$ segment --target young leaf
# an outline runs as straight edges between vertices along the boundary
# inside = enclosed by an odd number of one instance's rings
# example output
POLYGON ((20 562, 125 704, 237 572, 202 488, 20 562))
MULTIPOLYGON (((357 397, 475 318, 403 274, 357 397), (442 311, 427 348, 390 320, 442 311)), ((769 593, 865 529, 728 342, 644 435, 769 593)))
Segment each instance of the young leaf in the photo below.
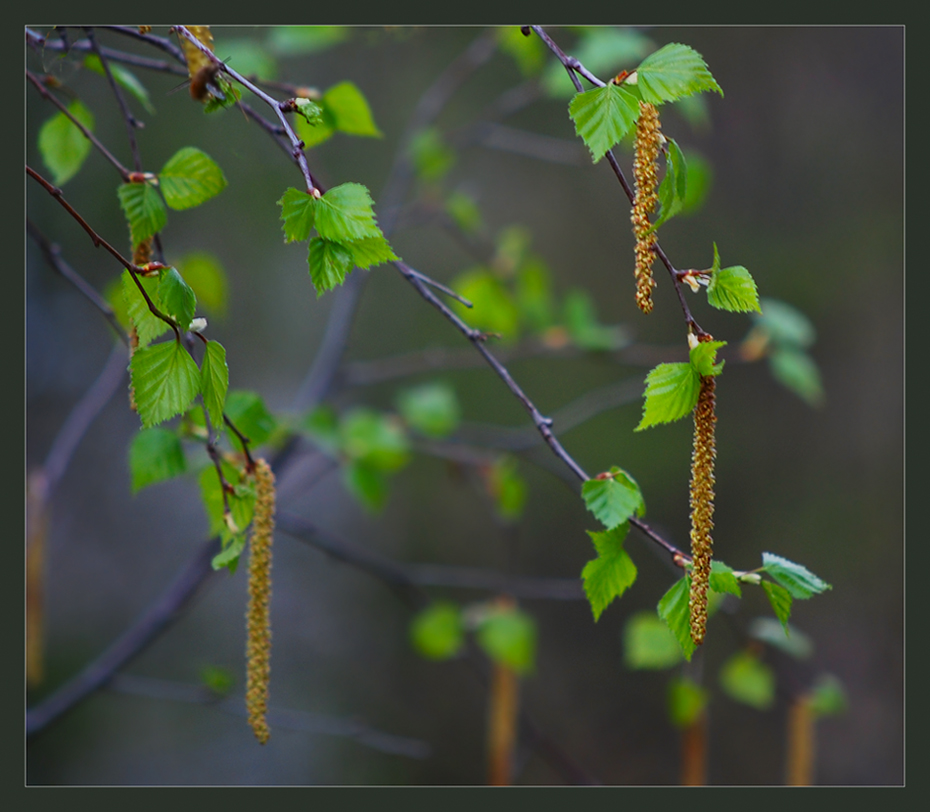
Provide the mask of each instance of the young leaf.
POLYGON ((763 297, 761 301, 762 310, 761 315, 753 317, 755 324, 763 329, 772 343, 780 345, 789 345, 798 349, 803 349, 812 345, 816 338, 815 328, 807 316, 794 307, 782 301, 763 297))
POLYGON ((497 30, 497 38, 498 46, 502 52, 509 54, 515 61, 522 75, 528 78, 538 74, 544 66, 546 57, 546 49, 541 40, 534 36, 529 37, 523 36, 519 26, 506 26, 497 30))
POLYGON ((220 167, 205 153, 193 147, 185 147, 176 152, 163 167, 159 176, 159 183, 167 205, 176 211, 198 206, 216 195, 226 187, 227 181, 220 167))
POLYGON ((494 607, 482 620, 477 630, 477 640, 480 646, 491 659, 514 669, 517 673, 524 674, 534 670, 537 632, 535 623, 529 615, 519 609, 494 607))
POLYGON ((373 266, 399 259, 388 242, 383 236, 366 238, 348 243, 343 246, 351 253, 353 265, 366 270, 373 266))
POLYGON ((240 558, 245 548, 246 542, 246 533, 233 534, 222 550, 211 559, 211 566, 213 570, 218 570, 223 568, 227 568, 231 574, 235 572, 240 558))
POLYGON ((378 513, 386 504, 388 496, 388 482, 384 471, 371 463, 364 460, 350 460, 342 469, 344 483, 348 491, 367 509, 373 513, 378 513))
POLYGON ((654 231, 669 219, 683 210, 686 201, 688 172, 684 154, 675 139, 667 139, 668 149, 665 174, 659 186, 658 194, 661 207, 657 218, 649 230, 654 231))
POLYGON ((642 516, 645 511, 644 499, 637 483, 630 475, 614 465, 609 472, 610 476, 602 476, 585 481, 582 486, 582 495, 587 508, 609 531, 624 523, 633 515, 642 516))
POLYGON ((624 660, 627 667, 631 669, 640 669, 659 670, 669 668, 679 663, 683 657, 677 641, 661 618, 655 612, 643 611, 632 616, 625 625, 623 636, 624 660))
POLYGON ((770 369, 773 375, 780 383, 800 397, 811 406, 818 407, 822 405, 824 400, 824 392, 817 363, 806 353, 788 346, 773 349, 769 355, 770 369))
POLYGON ((709 582, 710 589, 718 593, 727 593, 735 595, 737 597, 741 597, 741 589, 732 569, 721 561, 714 559, 711 563, 711 572, 709 582))
POLYGON ((161 304, 160 308, 168 315, 174 318, 182 330, 186 330, 193 319, 196 307, 196 298, 192 289, 181 276, 175 268, 171 267, 162 272, 158 288, 158 299, 161 304))
POLYGON ((691 413, 697 401, 700 391, 700 374, 691 363, 662 363, 657 366, 647 375, 644 399, 643 418, 633 431, 639 431, 657 424, 673 422, 691 413))
POLYGON ((129 464, 131 475, 131 486, 133 494, 149 485, 172 478, 184 472, 186 468, 186 462, 180 439, 176 433, 165 429, 151 428, 139 431, 132 440, 129 451, 129 464))
POLYGON ((564 311, 565 325, 573 341, 579 348, 592 351, 618 349, 629 343, 629 339, 620 325, 607 326, 599 322, 594 302, 588 292, 579 288, 574 288, 567 293, 563 307, 564 311))
POLYGON ((815 575, 803 566, 771 553, 763 553, 763 564, 762 571, 766 572, 795 598, 805 599, 833 588, 832 586, 815 575))
MULTIPOLYGON (((109 62, 109 68, 115 82, 132 94, 149 114, 155 114, 155 108, 151 103, 147 89, 133 73, 117 63, 109 62)), ((101 75, 105 75, 105 71, 99 57, 95 54, 89 54, 84 59, 84 66, 89 69, 101 75)))
POLYGON ((255 496, 254 486, 247 480, 242 471, 224 461, 221 465, 224 478, 234 491, 226 494, 226 501, 229 505, 232 521, 239 531, 235 534, 227 524, 224 515, 225 503, 216 468, 212 465, 206 467, 200 472, 199 483, 202 499, 209 524, 209 533, 221 536, 225 547, 235 536, 245 537, 245 531, 251 522, 254 514, 255 496))
POLYGON ((336 242, 319 237, 315 237, 309 242, 308 257, 309 273, 318 297, 342 284, 353 267, 353 254, 350 247, 336 242))
POLYGON ((732 655, 723 665, 719 675, 721 687, 732 699, 760 710, 767 710, 775 700, 775 678, 772 669, 750 652, 744 651, 732 655))
POLYGON ((519 472, 517 460, 513 456, 506 455, 497 459, 493 465, 487 470, 486 479, 488 489, 494 501, 497 513, 505 522, 513 522, 519 519, 523 512, 526 501, 528 487, 526 482, 519 472))
MULTIPOLYGON (((52 173, 53 182, 58 186, 63 185, 79 171, 91 149, 91 143, 64 113, 60 112, 44 122, 38 135, 38 147, 44 163, 52 173)), ((68 111, 91 132, 94 126, 94 116, 87 107, 78 100, 74 100, 68 106, 68 111)))
POLYGON ((646 57, 637 69, 637 85, 642 95, 643 101, 657 105, 704 91, 716 91, 722 96, 723 92, 710 72, 701 55, 688 46, 678 43, 670 43, 646 57))
MULTIPOLYGON (((122 284, 122 294, 127 314, 136 330, 139 346, 143 348, 170 329, 165 321, 151 313, 146 301, 128 270, 124 270, 121 276, 122 284)), ((159 278, 140 277, 139 280, 156 307, 160 309, 161 302, 158 297, 159 278)))
POLYGON ((366 238, 383 237, 372 210, 373 202, 366 187, 361 184, 349 182, 332 188, 320 198, 315 200, 315 227, 320 236, 325 239, 340 243, 346 243, 366 238))
POLYGON ((726 345, 726 341, 708 341, 699 343, 689 351, 689 357, 690 363, 699 376, 718 376, 721 372, 725 362, 716 362, 716 353, 719 348, 726 345))
POLYGON ((657 607, 658 614, 665 622, 677 641, 686 660, 690 661, 692 655, 695 649, 695 645, 691 637, 690 628, 689 598, 690 586, 690 577, 686 574, 676 582, 663 596, 660 600, 657 607))
POLYGON ((789 624, 785 627, 777 619, 766 617, 758 617, 753 620, 748 629, 748 635, 753 638, 773 647, 799 660, 808 659, 813 654, 814 645, 809 637, 789 624))
POLYGON ((359 407, 348 413, 343 419, 340 425, 340 433, 342 452, 352 460, 361 460, 379 470, 388 472, 397 470, 405 465, 409 459, 409 446, 403 427, 395 417, 379 413, 364 407, 359 407))
POLYGON ((200 371, 188 352, 178 341, 170 340, 163 343, 139 348, 133 354, 130 365, 131 376, 136 405, 144 427, 148 428, 186 411, 200 390, 200 371))
POLYGON ((288 25, 273 27, 269 35, 269 45, 276 54, 283 56, 302 56, 329 48, 347 39, 351 33, 351 29, 345 26, 313 25, 288 25))
POLYGON ((454 389, 446 383, 432 382, 404 390, 398 395, 397 403, 400 413, 408 425, 428 437, 441 438, 448 436, 459 424, 461 417, 460 407, 454 389))
POLYGON ((714 261, 707 289, 708 302, 715 308, 733 312, 762 312, 755 282, 748 270, 742 266, 734 266, 721 269, 717 247, 714 243, 714 261))
POLYGON ((323 97, 322 102, 332 115, 335 122, 335 128, 340 131, 351 135, 383 138, 373 119, 367 100, 357 86, 347 80, 328 89, 323 97))
POLYGON ((472 325, 478 329, 496 334, 507 340, 515 338, 519 330, 519 312, 509 289, 496 277, 484 268, 480 266, 460 274, 452 283, 453 289, 474 305, 470 310, 457 302, 453 302, 453 308, 472 325))
POLYGON ((793 599, 789 591, 778 584, 763 580, 761 584, 778 619, 781 623, 786 635, 790 634, 788 622, 790 615, 793 599))
POLYGON ((439 180, 449 171, 456 161, 456 154, 446 143, 437 129, 429 127, 420 131, 411 139, 409 150, 418 179, 425 182, 434 182, 439 180))
MULTIPOLYGON (((253 449, 266 442, 277 428, 277 422, 267 409, 261 397, 254 392, 243 390, 233 390, 227 394, 225 413, 236 427, 249 441, 250 445, 253 449)), ((230 434, 232 441, 237 448, 241 449, 241 445, 234 432, 230 434)))
POLYGON ((315 198, 306 192, 293 188, 288 188, 276 204, 282 207, 281 217, 286 242, 302 241, 308 239, 314 226, 315 198))
POLYGON ((129 224, 133 249, 144 240, 154 235, 163 229, 167 223, 167 212, 164 203, 155 188, 149 182, 121 184, 117 191, 121 206, 129 224))
POLYGON ((635 94, 624 87, 609 83, 603 87, 576 94, 569 105, 570 116, 575 124, 576 133, 582 138, 590 150, 593 162, 598 162, 630 129, 634 127, 639 116, 639 101, 635 94))
POLYGON ((834 675, 824 674, 817 680, 810 693, 810 706, 813 713, 818 717, 842 714, 846 711, 848 703, 843 685, 834 675))
POLYGON ((449 602, 437 602, 420 612, 411 623, 410 632, 411 641, 415 649, 424 657, 434 660, 444 660, 455 656, 461 649, 464 643, 464 625, 459 607, 449 602))
POLYGON ((309 149, 327 141, 336 131, 336 123, 334 115, 327 105, 322 104, 322 99, 320 105, 314 105, 320 113, 309 119, 303 116, 296 119, 296 129, 299 136, 304 143, 305 149, 309 149))
POLYGON ((628 524, 624 524, 604 532, 587 531, 598 552, 598 557, 588 562, 583 569, 582 576, 584 587, 596 622, 611 602, 622 595, 635 581, 637 576, 636 566, 622 546, 628 530, 628 524))
POLYGON ((215 430, 221 429, 223 425, 223 412, 227 393, 229 373, 226 361, 226 350, 218 341, 209 340, 206 345, 203 361, 201 367, 201 385, 203 402, 215 430))
POLYGON ((552 326, 554 319, 552 294, 551 275, 546 265, 538 257, 532 256, 520 265, 515 281, 515 300, 519 310, 521 319, 531 330, 540 332, 552 326))
POLYGON ((184 256, 175 265, 195 293, 197 301, 208 314, 224 315, 227 307, 228 295, 226 274, 220 262, 214 255, 204 252, 192 252, 184 256))
POLYGON ((687 677, 675 677, 670 681, 668 689, 668 707, 670 722, 680 729, 688 728, 694 724, 706 706, 709 698, 708 691, 687 677))

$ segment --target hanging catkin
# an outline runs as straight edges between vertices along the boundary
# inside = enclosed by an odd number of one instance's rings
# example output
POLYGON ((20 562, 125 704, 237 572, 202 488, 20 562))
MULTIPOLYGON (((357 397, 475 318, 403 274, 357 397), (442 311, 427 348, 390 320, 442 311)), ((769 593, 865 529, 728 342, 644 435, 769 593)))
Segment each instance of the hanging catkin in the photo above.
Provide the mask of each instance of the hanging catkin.
POLYGON ((272 545, 274 526, 275 498, 274 474, 266 461, 260 457, 255 463, 256 503, 249 544, 249 567, 247 623, 247 667, 246 702, 249 723, 260 743, 265 744, 271 734, 266 719, 270 673, 271 636, 270 618, 272 545))
POLYGON ((661 135, 658 109, 652 104, 640 102, 640 115, 637 122, 634 149, 634 184, 635 193, 631 216, 636 243, 635 254, 636 301, 639 308, 647 315, 653 309, 652 292, 655 282, 652 272, 652 267, 657 236, 654 231, 650 232, 651 224, 648 216, 657 208, 658 167, 657 160, 660 149, 661 135))

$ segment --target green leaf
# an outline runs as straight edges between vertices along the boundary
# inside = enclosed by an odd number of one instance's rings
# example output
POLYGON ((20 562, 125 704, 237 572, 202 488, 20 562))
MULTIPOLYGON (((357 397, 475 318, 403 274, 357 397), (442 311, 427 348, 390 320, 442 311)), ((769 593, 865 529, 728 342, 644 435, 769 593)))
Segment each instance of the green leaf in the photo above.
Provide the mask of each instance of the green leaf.
POLYGON ((837 715, 847 712, 848 703, 845 690, 841 681, 833 675, 825 674, 819 678, 811 691, 809 701, 812 712, 818 717, 837 715))
POLYGON ((353 254, 350 247, 327 239, 316 237, 309 242, 308 257, 308 263, 310 276, 318 297, 342 284, 354 267, 353 254))
POLYGON ((455 604, 446 602, 437 602, 418 613, 411 623, 410 632, 411 643, 420 655, 430 660, 445 660, 455 656, 461 649, 464 644, 464 625, 459 607, 455 604))
POLYGON ((446 143, 437 129, 433 128, 425 128, 417 133, 410 142, 409 151, 418 179, 424 182, 434 182, 439 180, 449 171, 456 161, 456 153, 446 143))
POLYGON ((675 139, 667 139, 668 149, 665 173, 659 185, 658 194, 660 205, 659 215, 649 230, 654 231, 669 219, 683 210, 687 194, 688 169, 684 154, 675 139))
MULTIPOLYGON (((226 400, 225 413, 240 432, 247 437, 252 448, 262 445, 269 439, 277 428, 277 422, 267 409, 262 398, 256 393, 245 390, 233 390, 228 393, 226 400)), ((238 450, 242 449, 241 444, 233 432, 230 436, 233 443, 238 450)))
POLYGON ((344 245, 351 254, 353 265, 366 270, 373 266, 399 259, 388 242, 383 236, 357 240, 344 245))
POLYGON ((373 237, 383 237, 372 210, 373 202, 366 187, 361 184, 349 182, 332 188, 321 197, 315 200, 315 227, 320 236, 326 239, 341 243, 373 237))
POLYGON ((365 97, 356 85, 348 81, 343 81, 327 90, 322 99, 323 104, 331 113, 335 122, 335 128, 339 131, 352 135, 370 137, 384 137, 374 122, 369 105, 365 97))
POLYGON ((601 324, 598 318, 595 305, 589 293, 581 288, 574 288, 567 293, 563 306, 566 327, 575 345, 582 349, 591 351, 618 349, 629 344, 629 339, 619 325, 609 326, 601 324))
POLYGON ((570 116, 575 124, 576 133, 582 138, 590 150, 593 162, 597 162, 634 127, 639 116, 639 99, 627 88, 610 83, 603 87, 576 94, 569 105, 570 116))
POLYGON ((782 301, 768 298, 761 299, 762 314, 754 317, 755 324, 763 329, 772 343, 780 345, 791 345, 796 348, 803 349, 812 345, 816 339, 816 331, 810 320, 800 311, 794 307, 782 301))
POLYGON ((690 363, 699 376, 718 376, 722 371, 725 362, 716 363, 716 353, 719 348, 726 345, 726 341, 707 341, 699 343, 689 351, 689 357, 690 363))
POLYGON ((336 131, 336 122, 333 114, 328 107, 321 103, 318 107, 319 113, 311 119, 302 116, 296 119, 296 129, 299 136, 304 143, 305 149, 309 149, 327 141, 336 131))
POLYGON ((682 658, 681 650, 677 641, 665 623, 655 612, 643 611, 631 616, 625 626, 623 636, 624 660, 627 667, 636 670, 640 669, 659 670, 669 668, 680 662, 682 658))
POLYGON ((396 417, 385 415, 364 407, 358 407, 345 415, 340 424, 341 447, 344 454, 352 460, 361 460, 379 470, 389 472, 397 470, 407 464, 409 457, 409 445, 402 425, 396 417))
POLYGON ((690 628, 689 594, 690 588, 690 577, 686 574, 676 582, 663 596, 660 600, 657 607, 658 614, 665 622, 679 644, 686 660, 690 661, 692 655, 695 649, 695 645, 691 637, 690 628))
POLYGON ((718 593, 727 593, 732 594, 739 598, 741 595, 741 589, 732 569, 721 561, 714 559, 711 563, 711 571, 709 583, 710 589, 718 593))
MULTIPOLYGON (((51 172, 54 185, 61 186, 74 176, 80 169, 91 150, 91 143, 67 116, 63 112, 59 112, 44 122, 38 134, 38 147, 45 165, 51 172)), ((90 110, 77 99, 68 104, 68 111, 90 131, 94 128, 94 117, 90 110)))
POLYGON ((833 588, 832 586, 815 575, 803 566, 776 555, 764 552, 762 571, 766 572, 795 598, 800 599, 806 599, 833 588))
POLYGON ((379 513, 386 503, 388 496, 388 483, 385 471, 370 462, 363 460, 351 460, 342 468, 343 480, 347 489, 364 507, 373 513, 379 513))
POLYGON ((243 38, 229 39, 223 37, 216 40, 214 46, 214 52, 223 54, 223 60, 241 75, 247 78, 255 77, 261 80, 272 81, 277 78, 277 62, 262 45, 251 39, 243 38))
POLYGON ((245 477, 244 472, 226 462, 222 462, 223 477, 234 491, 226 496, 235 530, 226 523, 224 516, 224 499, 218 475, 214 466, 205 467, 200 474, 199 483, 203 505, 209 522, 209 532, 221 538, 223 550, 212 559, 212 566, 215 570, 225 567, 234 572, 246 542, 246 531, 253 518, 256 498, 253 482, 245 477))
POLYGON ((486 479, 488 490, 494 500, 497 515, 506 522, 515 522, 522 516, 527 498, 528 488, 526 481, 520 474, 518 460, 510 455, 504 455, 496 460, 487 471, 486 479))
POLYGON ((715 308, 732 312, 762 312, 755 282, 748 270, 742 266, 734 266, 721 269, 717 246, 714 243, 714 261, 707 289, 708 302, 715 308))
POLYGON ((640 431, 656 424, 673 422, 691 413, 695 406, 700 392, 700 374, 691 363, 662 363, 649 372, 645 381, 646 385, 644 396, 643 418, 633 431, 640 431))
POLYGON ((404 390, 398 395, 397 404, 400 413, 408 425, 430 438, 445 438, 456 429, 461 419, 461 410, 454 390, 448 383, 432 382, 404 390))
POLYGON ((766 710, 773 704, 775 697, 775 678, 772 669, 761 661, 753 654, 744 650, 733 655, 722 666, 719 676, 721 687, 733 699, 762 711, 766 710))
POLYGON ((657 105, 667 101, 672 101, 704 91, 717 91, 722 97, 723 93, 700 54, 688 46, 678 43, 670 43, 645 58, 637 69, 637 85, 645 102, 657 105))
POLYGON ((226 187, 227 181, 218 165, 205 153, 193 147, 185 147, 176 152, 163 167, 159 176, 159 183, 167 205, 176 210, 182 210, 200 205, 216 195, 226 187))
POLYGON ((223 429, 223 414, 228 386, 229 375, 225 348, 219 342, 211 340, 206 343, 204 356, 201 368, 201 381, 203 402, 215 430, 223 429))
POLYGON ((198 303, 209 313, 219 316, 225 315, 228 301, 228 287, 226 274, 219 260, 212 254, 205 252, 192 252, 184 256, 175 265, 195 293, 198 303))
POLYGON ((336 456, 340 442, 339 435, 338 416, 329 404, 321 404, 312 410, 302 421, 302 427, 318 447, 331 456, 336 456))
POLYGON ((778 584, 763 580, 761 584, 778 619, 781 623, 786 635, 790 634, 788 620, 790 615, 793 599, 789 591, 778 584))
POLYGON ((709 695, 707 691, 692 680, 685 677, 675 677, 669 682, 667 702, 670 721, 680 729, 685 729, 695 724, 704 710, 709 700, 709 695))
POLYGON ((174 318, 182 330, 188 329, 196 309, 196 298, 192 289, 181 276, 175 268, 171 267, 161 272, 158 290, 159 309, 166 314, 174 318))
POLYGON ((822 406, 825 396, 817 363, 807 353, 786 346, 774 349, 769 354, 770 371, 777 381, 800 397, 812 407, 822 406))
POLYGON ((163 201, 153 185, 147 182, 122 184, 117 191, 120 203, 129 224, 133 249, 143 241, 161 231, 167 223, 167 211, 163 201))
POLYGON ((515 299, 520 315, 521 321, 535 331, 540 332, 551 326, 554 320, 551 280, 551 275, 548 268, 541 260, 534 256, 529 258, 519 267, 515 281, 515 299))
POLYGON ((622 546, 629 527, 627 523, 605 532, 588 532, 599 556, 585 565, 582 571, 583 584, 596 622, 611 602, 622 595, 635 581, 637 576, 636 566, 622 546))
POLYGON ((277 202, 282 208, 281 216, 286 242, 302 241, 308 239, 314 226, 315 199, 310 193, 289 187, 277 202))
POLYGON ((136 405, 144 427, 148 428, 186 411, 200 390, 200 370, 185 348, 177 341, 171 340, 164 343, 139 348, 133 353, 130 365, 131 377, 136 405))
POLYGON ((510 291, 502 282, 487 270, 479 266, 460 275, 452 282, 452 288, 474 306, 469 309, 457 302, 453 302, 453 308, 474 327, 485 332, 496 333, 506 340, 516 338, 519 330, 519 312, 510 291))
MULTIPOLYGON (((713 181, 714 174, 713 167, 709 161, 696 152, 689 150, 687 156, 686 174, 687 173, 685 198, 681 212, 683 214, 688 214, 698 211, 703 205, 710 191, 713 181)), ((700 97, 691 97, 698 101, 700 97)))
POLYGON ((757 617, 751 623, 747 632, 750 637, 773 647, 799 660, 808 659, 813 654, 814 646, 810 638, 792 626, 783 627, 778 620, 767 617, 757 617))
MULTIPOLYGON (((149 114, 154 114, 155 110, 150 100, 148 90, 132 72, 117 63, 110 62, 109 67, 114 81, 132 94, 149 114)), ((99 58, 95 53, 85 56, 84 63, 85 67, 101 75, 105 75, 105 70, 99 58)))
POLYGON ((477 234, 484 229, 484 225, 480 210, 474 198, 460 191, 456 191, 449 195, 445 203, 445 209, 447 213, 458 227, 468 234, 473 235, 477 234))
MULTIPOLYGON (((136 330, 139 346, 143 348, 171 328, 165 321, 151 313, 146 301, 133 278, 128 270, 124 270, 121 276, 122 294, 128 316, 136 330)), ((155 277, 139 277, 139 281, 158 309, 161 303, 158 296, 159 278, 155 277)))
POLYGON ((482 618, 477 629, 477 642, 489 657, 496 662, 508 666, 521 675, 534 670, 537 639, 536 624, 528 614, 516 608, 494 607, 482 618))
POLYGON ((546 57, 546 47, 536 35, 524 36, 519 26, 506 26, 499 29, 497 33, 497 42, 501 51, 511 56, 515 61, 522 75, 527 78, 538 74, 544 66, 546 57))
POLYGON ((136 434, 131 443, 129 451, 129 464, 131 475, 131 487, 133 494, 149 485, 173 478, 186 470, 186 462, 181 442, 177 434, 165 429, 151 428, 142 430, 136 434))
POLYGON ((613 466, 610 471, 584 482, 582 486, 582 496, 586 506, 608 530, 612 529, 626 522, 633 515, 642 516, 645 512, 644 500, 639 486, 629 474, 618 467, 613 466))

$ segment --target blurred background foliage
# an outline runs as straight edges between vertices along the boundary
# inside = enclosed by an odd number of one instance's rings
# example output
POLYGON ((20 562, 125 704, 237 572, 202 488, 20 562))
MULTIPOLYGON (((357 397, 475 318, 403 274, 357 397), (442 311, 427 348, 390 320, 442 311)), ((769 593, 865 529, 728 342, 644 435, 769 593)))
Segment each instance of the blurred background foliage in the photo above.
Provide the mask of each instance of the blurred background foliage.
MULTIPOLYGON (((724 265, 747 266, 764 297, 790 304, 806 316, 815 333, 805 349, 818 368, 822 391, 781 385, 777 363, 740 363, 737 351, 754 322, 688 295, 698 321, 733 351, 718 386, 715 554, 740 570, 759 566, 764 550, 802 563, 834 586, 830 593, 794 605, 791 624, 811 647, 786 653, 752 622, 772 613, 758 589, 717 611, 702 653, 682 674, 705 693, 681 692, 675 655, 648 631, 657 601, 677 576, 664 557, 633 530, 626 546, 639 569, 638 581, 594 623, 586 601, 526 600, 520 606, 535 622, 535 664, 522 681, 522 703, 537 725, 591 776, 606 784, 667 784, 679 781, 678 723, 706 701, 709 715, 708 781, 720 784, 778 784, 784 779, 787 707, 821 675, 833 675, 825 704, 846 711, 819 722, 815 780, 825 784, 894 784, 903 782, 903 33, 902 27, 551 29, 557 43, 605 80, 667 42, 683 42, 700 52, 726 94, 663 110, 663 130, 681 144, 707 199, 662 227, 660 243, 678 268, 710 268, 716 242, 724 265), (775 685, 753 665, 761 656, 775 685)), ((593 166, 566 113, 571 85, 547 51, 502 28, 496 52, 470 76, 411 149, 418 176, 390 242, 411 267, 491 303, 493 283, 510 290, 486 327, 504 334, 491 350, 515 348, 513 301, 552 352, 507 362, 512 374, 546 415, 601 387, 629 380, 632 396, 559 435, 570 454, 591 474, 618 464, 638 479, 650 523, 682 548, 688 540, 689 420, 633 434, 641 413, 641 382, 650 366, 683 353, 685 331, 671 285, 657 263, 656 310, 644 318, 633 303, 630 207, 605 161, 593 166), (469 130, 501 94, 530 82, 542 88, 537 98, 492 128, 469 130), (481 260, 436 217, 445 208, 495 249, 497 275, 475 275, 481 260)), ((378 580, 280 532, 275 543, 271 704, 304 715, 304 731, 274 725, 269 745, 259 747, 243 720, 214 705, 167 697, 153 686, 200 686, 218 695, 241 696, 244 668, 245 572, 217 574, 180 622, 131 663, 124 681, 101 691, 28 743, 27 781, 36 784, 471 784, 485 781, 485 693, 459 657, 436 662, 417 653, 412 611, 378 580), (334 717, 428 744, 430 752, 392 753, 326 725, 334 717)), ((206 115, 173 76, 133 69, 149 95, 130 104, 146 126, 136 133, 147 170, 157 171, 181 146, 198 146, 221 166, 230 186, 206 206, 172 214, 162 236, 167 259, 203 275, 205 254, 225 269, 228 291, 210 317, 210 334, 227 347, 231 387, 258 392, 273 415, 299 422, 289 408, 314 359, 337 293, 317 298, 307 274, 305 245, 283 244, 277 199, 301 177, 286 155, 236 107, 206 115)), ((191 475, 132 492, 127 453, 139 424, 121 393, 108 404, 78 448, 51 506, 45 564, 46 678, 28 697, 34 703, 96 656, 152 602, 207 535, 209 525, 191 475)), ((470 466, 418 452, 394 467, 382 495, 330 473, 310 488, 281 493, 280 504, 335 534, 395 559, 576 579, 593 552, 586 532, 597 524, 540 443, 476 481, 470 466)), ((468 28, 213 28, 217 54, 242 73, 327 91, 348 80, 364 94, 372 116, 308 149, 309 167, 327 188, 351 180, 369 187, 381 218, 381 194, 417 103, 432 81, 483 32, 468 28)), ((113 346, 113 330, 27 245, 27 469, 39 466, 72 407, 100 372, 113 346)), ((487 366, 475 365, 338 388, 326 403, 344 418, 363 406, 419 419, 421 448, 453 427, 499 437, 490 427, 529 427, 526 413, 487 366)), ((364 273, 365 289, 346 350, 343 383, 372 370, 362 363, 429 348, 468 354, 468 344, 387 265, 364 273)), ((42 190, 28 185, 26 213, 95 289, 105 291, 121 271, 42 190)), ((103 78, 49 52, 27 53, 29 70, 52 73, 94 114, 96 134, 128 165, 125 127, 103 78)), ((94 228, 122 250, 128 241, 110 167, 94 151, 64 192, 94 228)), ((463 630, 448 604, 465 607, 488 593, 436 588, 438 630, 421 651, 456 652, 463 630)), ((536 748, 518 749, 517 783, 564 783, 567 777, 536 748)), ((44 171, 37 144, 40 127, 56 111, 26 88, 27 163, 44 171)), ((101 44, 151 55, 145 45, 100 31, 101 44)), ((622 144, 617 157, 630 177, 631 150, 622 144)), ((788 358, 781 380, 799 374, 788 358)))

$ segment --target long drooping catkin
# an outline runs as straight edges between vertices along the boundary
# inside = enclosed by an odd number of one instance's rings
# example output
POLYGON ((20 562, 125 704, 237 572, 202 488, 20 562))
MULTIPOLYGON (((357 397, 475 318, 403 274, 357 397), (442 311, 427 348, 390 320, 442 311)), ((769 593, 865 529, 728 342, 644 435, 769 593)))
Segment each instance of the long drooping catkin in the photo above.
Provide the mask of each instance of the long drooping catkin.
POLYGON ((690 490, 691 520, 691 551, 693 563, 689 601, 690 625, 691 638, 696 645, 701 645, 705 636, 707 616, 707 593, 711 569, 714 498, 715 424, 715 377, 702 375, 700 392, 694 412, 694 434, 690 490))
POLYGON ((266 461, 260 458, 255 463, 256 503, 250 538, 247 625, 247 671, 246 702, 249 723, 260 743, 265 744, 271 734, 266 719, 270 673, 271 636, 270 617, 272 545, 274 526, 275 498, 274 474, 266 461))
POLYGON ((636 238, 635 257, 636 301, 641 310, 648 314, 653 308, 651 293, 655 284, 652 268, 657 237, 655 232, 648 232, 651 227, 649 216, 657 207, 658 167, 657 160, 660 149, 661 135, 658 109, 652 104, 640 102, 640 115, 637 122, 634 146, 634 171, 635 193, 631 216, 634 234, 636 238))

